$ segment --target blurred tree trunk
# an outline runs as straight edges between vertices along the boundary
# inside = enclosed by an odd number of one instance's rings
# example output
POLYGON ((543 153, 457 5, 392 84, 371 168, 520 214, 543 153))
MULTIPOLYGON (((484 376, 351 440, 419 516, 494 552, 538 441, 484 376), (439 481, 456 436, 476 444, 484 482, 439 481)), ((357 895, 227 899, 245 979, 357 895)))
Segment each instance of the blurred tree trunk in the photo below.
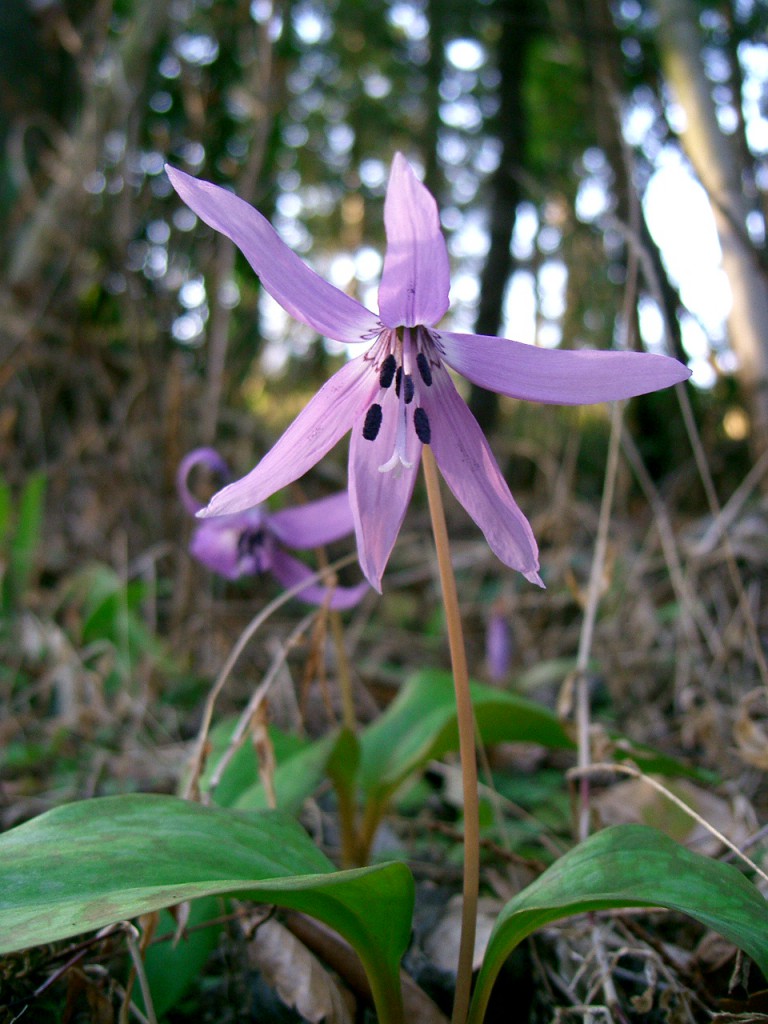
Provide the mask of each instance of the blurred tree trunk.
MULTIPOLYGON (((246 87, 248 95, 252 97, 253 118, 250 135, 250 149, 240 174, 234 183, 236 194, 251 203, 266 160, 269 137, 274 118, 275 97, 283 94, 282 70, 275 58, 269 22, 256 26, 246 21, 242 48, 245 52, 242 65, 247 68, 246 87)), ((206 362, 206 382, 200 410, 200 443, 207 445, 214 444, 224 386, 232 306, 222 301, 222 287, 233 275, 235 264, 235 246, 228 238, 221 236, 217 239, 216 251, 207 282, 207 291, 210 297, 210 322, 207 336, 208 358, 206 362)))
POLYGON ((425 162, 424 184, 439 199, 443 191, 444 182, 438 160, 438 150, 440 119, 437 113, 440 107, 440 85, 444 70, 444 50, 446 39, 446 21, 442 0, 428 0, 427 9, 430 29, 429 40, 429 59, 426 66, 427 86, 426 97, 427 107, 432 113, 426 124, 423 139, 423 150, 425 162))
MULTIPOLYGON (((496 7, 501 26, 498 48, 499 89, 498 136, 502 144, 501 158, 490 184, 489 234, 490 244, 480 283, 480 295, 475 331, 479 334, 495 335, 500 330, 503 318, 503 302, 507 283, 513 268, 510 246, 518 206, 522 198, 521 172, 525 164, 526 132, 526 114, 523 94, 528 46, 533 36, 535 8, 530 0, 497 0, 496 7)), ((493 430, 498 416, 498 396, 473 384, 470 394, 469 406, 484 431, 493 430)))
MULTIPOLYGON (((591 105, 598 144, 605 154, 613 174, 617 217, 620 229, 628 240, 626 248, 628 267, 632 265, 631 249, 641 250, 650 262, 653 280, 646 283, 655 300, 662 304, 665 322, 669 325, 671 354, 682 360, 686 358, 682 343, 677 313, 682 304, 678 293, 669 280, 659 250, 650 233, 632 174, 631 156, 623 139, 621 116, 621 106, 623 97, 620 38, 607 0, 587 0, 583 8, 584 30, 579 34, 583 42, 587 72, 589 76, 591 105)), ((638 306, 635 300, 631 310, 626 311, 633 319, 633 323, 627 325, 627 335, 635 340, 636 347, 642 347, 638 319, 638 306)))
POLYGON ((728 321, 730 342, 739 362, 738 376, 752 417, 754 443, 758 450, 766 449, 768 434, 768 279, 762 269, 759 257, 747 234, 746 221, 749 208, 742 189, 746 168, 742 166, 738 146, 719 129, 710 83, 705 73, 701 32, 698 19, 699 9, 693 0, 653 0, 660 19, 656 37, 664 73, 673 96, 685 112, 686 126, 680 139, 699 179, 709 195, 723 254, 723 266, 728 278, 732 295, 732 306, 728 321))
MULTIPOLYGON (((744 75, 739 56, 739 46, 746 41, 751 41, 751 35, 737 19, 732 5, 725 4, 719 9, 727 25, 723 51, 728 64, 729 73, 726 83, 736 101, 731 105, 736 118, 736 128, 732 135, 740 164, 744 172, 742 187, 745 196, 749 197, 756 210, 762 213, 765 223, 768 224, 768 189, 761 187, 758 181, 757 170, 757 163, 750 151, 747 134, 747 125, 742 104, 739 100, 744 94, 744 75)), ((757 254, 764 272, 768 274, 768 248, 764 245, 757 249, 757 254)))
POLYGON ((109 128, 125 123, 145 84, 149 57, 167 22, 168 6, 152 0, 138 4, 129 26, 118 44, 93 58, 80 117, 56 170, 56 177, 34 209, 18 238, 10 256, 8 278, 13 289, 24 298, 33 296, 52 255, 62 250, 71 251, 73 231, 91 198, 83 186, 84 177, 99 167, 104 137, 109 128), (108 68, 109 74, 95 74, 96 63, 108 68))

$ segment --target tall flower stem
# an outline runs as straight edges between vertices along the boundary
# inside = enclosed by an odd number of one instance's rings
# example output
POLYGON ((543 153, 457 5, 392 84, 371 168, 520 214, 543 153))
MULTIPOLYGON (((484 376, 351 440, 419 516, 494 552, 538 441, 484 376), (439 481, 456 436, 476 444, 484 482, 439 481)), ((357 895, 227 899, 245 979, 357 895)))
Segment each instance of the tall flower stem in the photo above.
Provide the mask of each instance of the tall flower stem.
MULTIPOLYGON (((341 842, 341 858, 343 867, 352 868, 362 864, 358 830, 357 810, 354 791, 340 778, 336 784, 341 842)), ((353 736, 357 730, 354 702, 352 680, 345 644, 342 621, 338 611, 329 610, 330 625, 337 658, 337 668, 342 706, 342 722, 344 729, 353 736)))
MULTIPOLYGON (((332 638, 336 654, 338 679, 341 699, 343 726, 354 734, 357 728, 352 679, 346 650, 342 620, 338 610, 328 609, 328 617, 331 629, 332 638)), ((315 550, 320 568, 327 571, 330 565, 325 547, 321 547, 315 550)), ((330 577, 329 584, 330 591, 339 582, 334 574, 330 577)))
POLYGON ((464 1024, 467 1017, 471 987, 479 882, 479 812, 474 717, 470 694, 466 654, 455 579, 451 558, 437 467, 429 445, 424 445, 422 459, 444 603, 456 698, 460 755, 462 771, 464 812, 464 858, 462 919, 456 989, 451 1024, 464 1024))
POLYGON ((346 649, 342 620, 339 611, 329 610, 329 617, 333 641, 336 652, 338 675, 342 706, 342 719, 344 727, 354 734, 357 730, 353 685, 346 649))

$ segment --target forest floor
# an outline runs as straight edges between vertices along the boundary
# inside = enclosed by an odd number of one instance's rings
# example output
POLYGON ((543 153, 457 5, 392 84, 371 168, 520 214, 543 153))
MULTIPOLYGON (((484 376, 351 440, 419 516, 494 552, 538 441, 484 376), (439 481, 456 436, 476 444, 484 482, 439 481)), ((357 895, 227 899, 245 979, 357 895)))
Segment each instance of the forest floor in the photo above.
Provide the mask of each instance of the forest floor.
MULTIPOLYGON (((5 830, 66 802, 115 793, 179 793, 213 681, 243 630, 279 591, 270 580, 225 584, 191 561, 184 546, 191 526, 174 513, 121 528, 120 507, 141 508, 141 495, 117 493, 110 479, 52 473, 37 506, 33 487, 10 489, 16 526, 7 532, 0 717, 0 827, 5 830)), ((746 482, 718 479, 724 508, 717 515, 701 497, 693 458, 654 484, 633 469, 631 444, 620 463, 587 673, 592 761, 618 765, 591 778, 588 795, 590 832, 624 821, 647 823, 710 858, 738 861, 721 836, 764 864, 768 807, 768 681, 760 639, 767 627, 768 513, 759 467, 746 482), (641 743, 655 749, 674 767, 649 781, 615 752, 641 743)), ((542 928, 511 957, 498 982, 486 1021, 681 1022, 768 1021, 768 1000, 758 971, 728 942, 681 914, 647 908, 582 915, 542 928)), ((473 524, 452 501, 448 510, 471 675, 481 684, 524 697, 555 713, 571 736, 576 734, 576 672, 598 527, 600 487, 585 495, 578 483, 584 456, 564 445, 559 458, 529 452, 537 470, 514 491, 540 542, 546 591, 535 588, 496 563, 473 524), (503 664, 489 663, 487 643, 506 642, 503 664)), ((319 1020, 350 1022, 374 1018, 355 971, 333 955, 331 939, 294 916, 238 901, 221 901, 216 937, 205 965, 163 1018, 171 1024, 319 1020)), ((462 821, 458 758, 453 752, 429 761, 404 784, 376 835, 372 857, 407 860, 417 881, 413 941, 403 964, 414 993, 409 1024, 443 1021, 450 1013, 458 935, 462 821)), ((479 953, 500 907, 575 842, 584 792, 572 776, 576 753, 527 742, 496 742, 481 751, 482 841, 479 953)), ((381 715, 416 672, 449 668, 426 506, 418 491, 385 578, 383 597, 371 593, 343 619, 343 647, 351 672, 357 723, 362 730, 381 715)), ((268 672, 271 676, 266 715, 275 734, 317 739, 338 726, 342 715, 339 656, 326 613, 293 602, 275 611, 245 648, 215 704, 214 727, 234 721, 268 672)), ((0 959, 0 1022, 129 1021, 130 962, 119 932, 94 941, 71 940, 0 959)), ((339 833, 334 791, 325 779, 304 802, 298 817, 320 847, 338 863, 339 833)), ((268 774, 270 743, 262 729, 257 747, 268 774)), ((164 925, 151 941, 171 937, 164 925)), ((340 465, 327 478, 344 478, 340 465)))

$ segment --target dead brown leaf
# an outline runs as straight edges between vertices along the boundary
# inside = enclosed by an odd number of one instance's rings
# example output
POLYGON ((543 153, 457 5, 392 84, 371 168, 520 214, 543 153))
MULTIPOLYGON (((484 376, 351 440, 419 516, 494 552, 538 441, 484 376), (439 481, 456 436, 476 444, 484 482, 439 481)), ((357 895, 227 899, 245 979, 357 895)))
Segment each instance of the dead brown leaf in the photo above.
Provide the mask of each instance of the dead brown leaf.
MULTIPOLYGON (((449 902, 445 912, 434 929, 424 941, 424 950, 433 964, 442 971, 455 973, 458 959, 461 926, 462 896, 455 896, 449 902)), ((478 905, 477 924, 473 959, 473 966, 476 971, 482 964, 491 931, 502 905, 500 900, 481 896, 478 905)))
POLYGON ((733 728, 733 734, 740 758, 746 763, 763 770, 768 770, 768 733, 765 728, 768 723, 768 702, 763 690, 747 693, 740 702, 737 716, 733 728))
MULTIPOLYGON (((614 785, 604 792, 595 796, 593 805, 603 826, 636 822, 640 822, 659 829, 677 841, 694 846, 697 851, 710 855, 716 855, 721 849, 720 841, 682 809, 641 779, 634 779, 614 785)), ((701 817, 738 846, 744 843, 750 835, 751 827, 744 817, 744 809, 686 780, 665 780, 665 786, 701 817)))
POLYGON ((259 925, 248 945, 248 957, 250 965, 258 970, 275 990, 286 1006, 293 1008, 312 1024, 354 1024, 354 999, 295 935, 276 919, 270 918, 259 925))

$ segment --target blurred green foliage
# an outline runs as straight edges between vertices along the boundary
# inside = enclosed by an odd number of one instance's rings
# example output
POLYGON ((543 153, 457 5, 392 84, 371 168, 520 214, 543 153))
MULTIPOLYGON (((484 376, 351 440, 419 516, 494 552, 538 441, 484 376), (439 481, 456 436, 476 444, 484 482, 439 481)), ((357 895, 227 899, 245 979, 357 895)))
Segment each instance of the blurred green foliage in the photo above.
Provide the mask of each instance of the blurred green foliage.
POLYGON ((23 485, 16 502, 9 484, 0 477, 0 621, 10 618, 19 608, 23 597, 30 585, 42 538, 46 481, 44 473, 31 474, 23 485))

